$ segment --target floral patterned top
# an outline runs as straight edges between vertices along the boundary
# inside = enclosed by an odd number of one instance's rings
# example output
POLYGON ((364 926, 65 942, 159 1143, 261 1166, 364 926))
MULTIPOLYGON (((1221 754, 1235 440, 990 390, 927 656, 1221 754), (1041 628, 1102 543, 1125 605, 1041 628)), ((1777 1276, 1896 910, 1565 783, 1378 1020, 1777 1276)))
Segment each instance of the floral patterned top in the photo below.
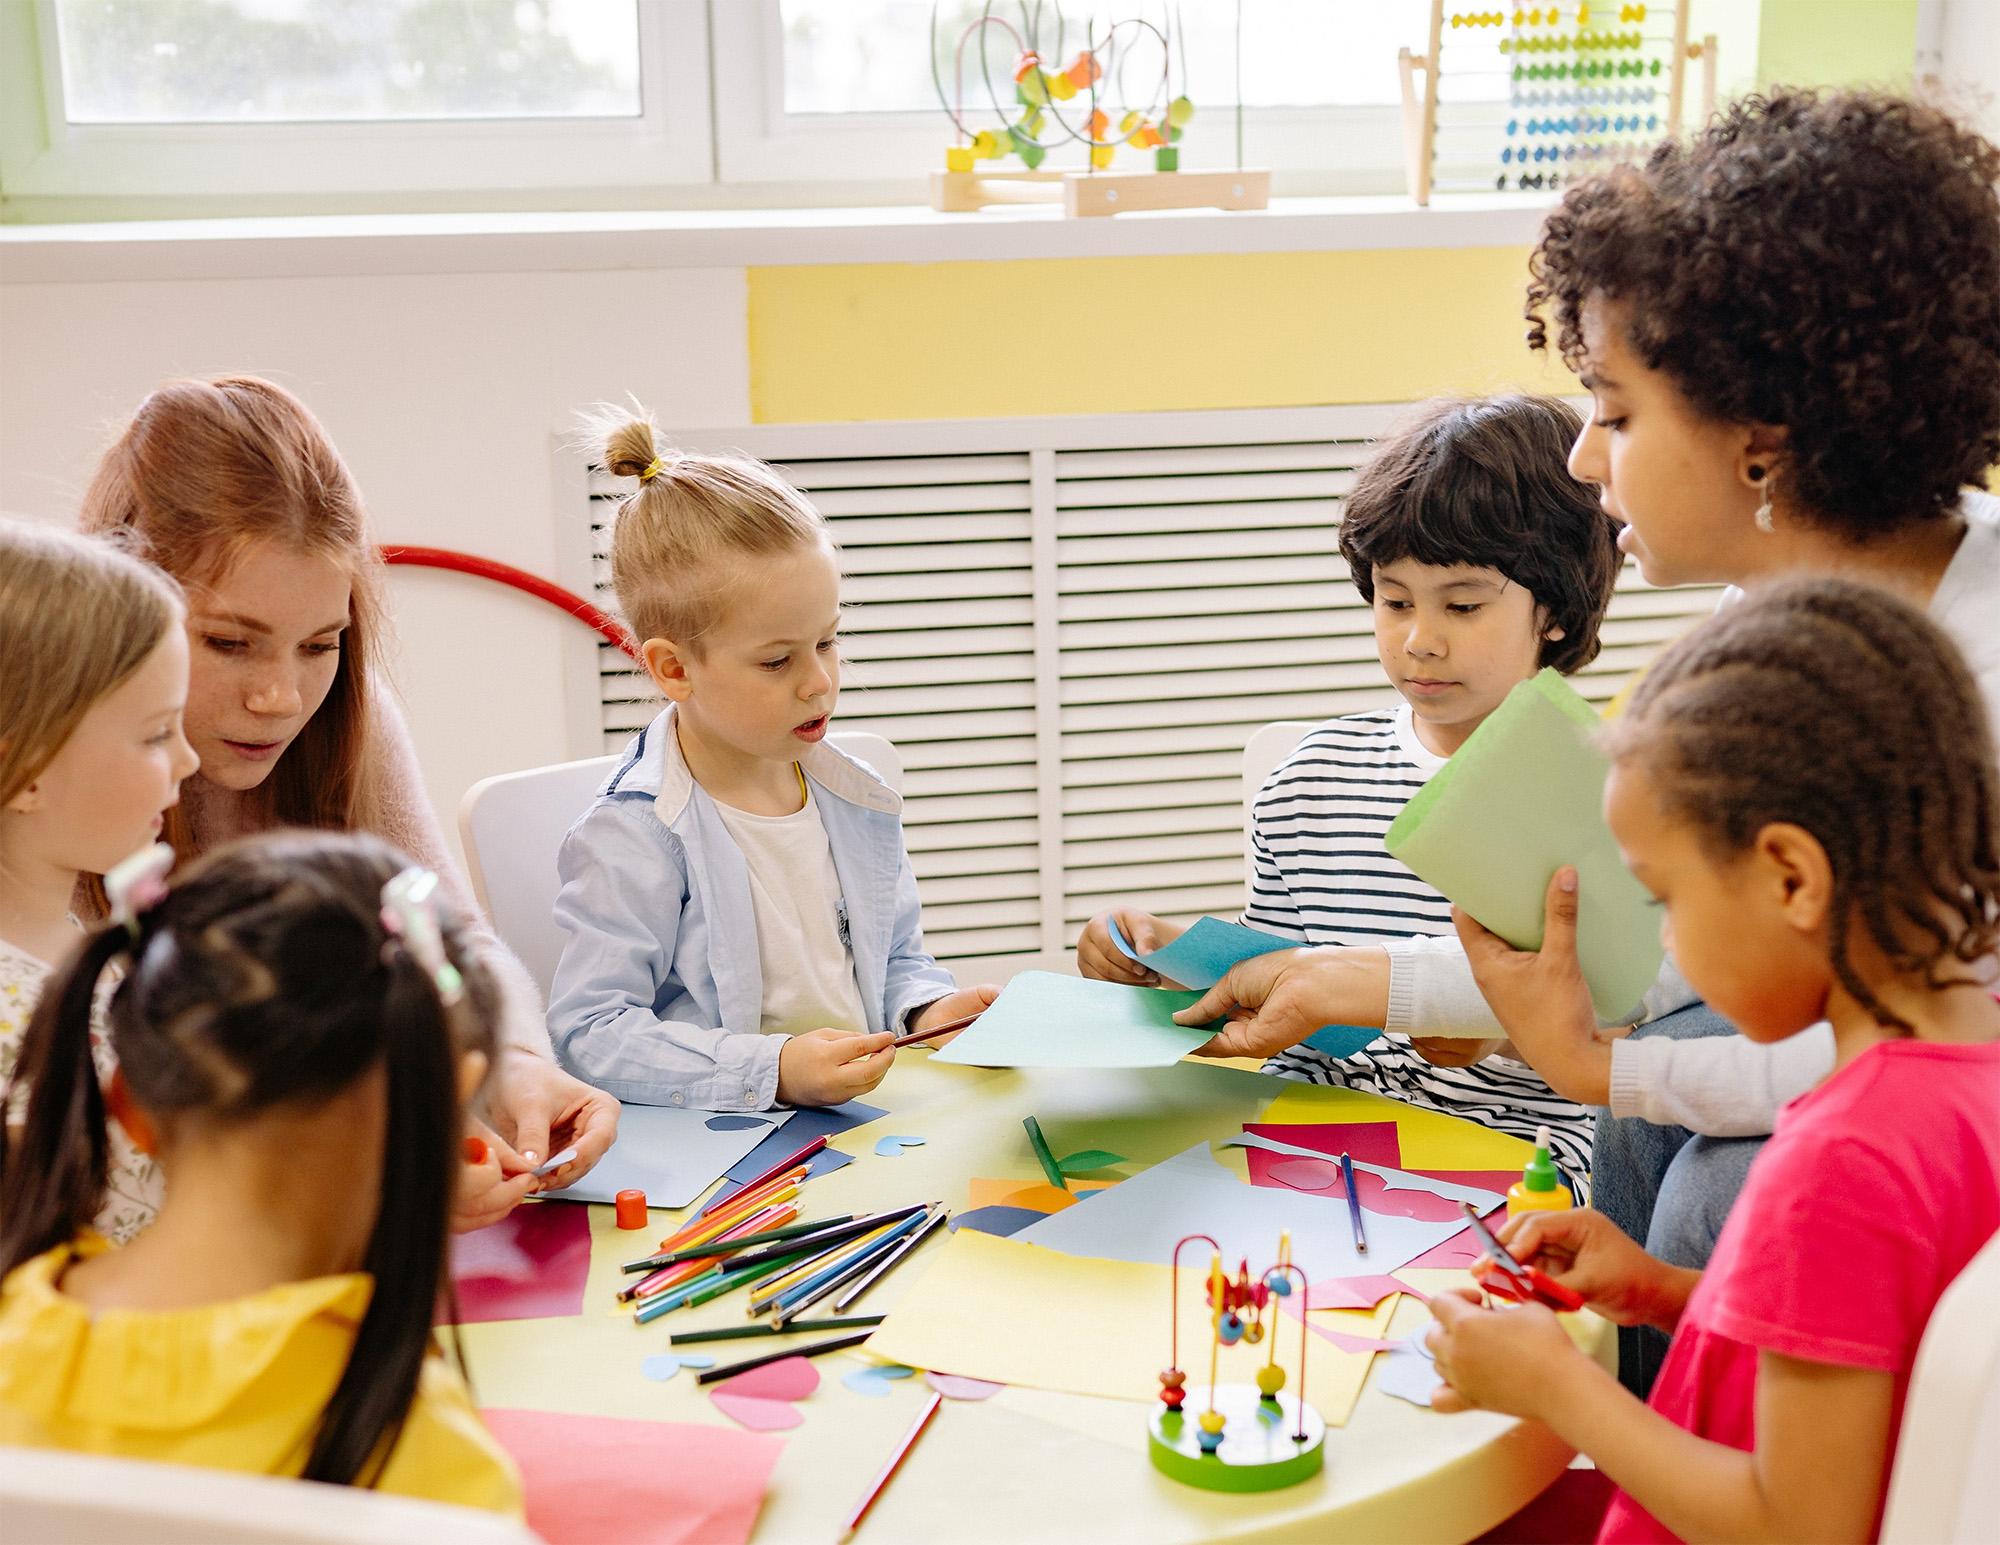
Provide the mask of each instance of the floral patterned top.
MULTIPOLYGON (((107 1184, 104 1205, 94 1221, 96 1231, 117 1243, 125 1243, 156 1216, 163 1192, 163 1177, 151 1157, 139 1150, 114 1118, 108 1122, 107 1184)), ((16 1123, 24 1116, 28 1089, 10 1087, 28 1023, 51 970, 45 962, 0 939, 0 1087, 8 1088, 7 1119, 16 1123)), ((117 1063, 103 1023, 103 1010, 108 994, 101 994, 90 1032, 92 1055, 100 1081, 109 1078, 117 1063)))

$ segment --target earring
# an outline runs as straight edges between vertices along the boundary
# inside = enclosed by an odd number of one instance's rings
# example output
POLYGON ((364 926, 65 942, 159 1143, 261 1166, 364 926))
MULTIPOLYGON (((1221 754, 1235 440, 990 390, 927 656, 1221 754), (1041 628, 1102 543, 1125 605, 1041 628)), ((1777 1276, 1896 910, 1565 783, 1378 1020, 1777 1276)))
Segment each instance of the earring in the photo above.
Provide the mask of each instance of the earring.
POLYGON ((1762 485, 1762 501, 1754 512, 1753 519, 1758 530, 1769 535, 1775 531, 1771 493, 1774 480, 1763 466, 1754 464, 1747 469, 1751 480, 1762 485))

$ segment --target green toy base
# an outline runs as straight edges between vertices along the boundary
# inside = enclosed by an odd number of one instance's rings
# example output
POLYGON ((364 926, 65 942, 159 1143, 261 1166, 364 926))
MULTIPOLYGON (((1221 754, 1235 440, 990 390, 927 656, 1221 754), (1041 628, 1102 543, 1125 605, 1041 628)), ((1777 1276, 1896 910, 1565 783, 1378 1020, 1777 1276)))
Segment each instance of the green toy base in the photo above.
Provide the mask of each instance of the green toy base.
POLYGON ((1204 1489, 1244 1493, 1280 1489, 1309 1479, 1323 1468, 1326 1425, 1310 1405, 1302 1409, 1297 1398, 1281 1391, 1275 1400, 1265 1400, 1254 1386, 1235 1384, 1216 1387, 1214 1405, 1226 1418, 1222 1445, 1215 1454, 1203 1454, 1199 1445, 1199 1415, 1210 1407, 1208 1387, 1188 1386, 1183 1412, 1156 1408, 1149 1422, 1149 1454, 1154 1467, 1172 1479, 1204 1489))

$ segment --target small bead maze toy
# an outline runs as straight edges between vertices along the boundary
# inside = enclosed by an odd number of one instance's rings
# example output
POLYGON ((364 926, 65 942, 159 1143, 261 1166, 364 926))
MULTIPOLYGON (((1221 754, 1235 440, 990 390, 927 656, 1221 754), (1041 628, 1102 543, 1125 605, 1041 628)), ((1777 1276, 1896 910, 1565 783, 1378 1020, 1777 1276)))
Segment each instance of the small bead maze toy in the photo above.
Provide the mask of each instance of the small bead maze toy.
POLYGON ((1217 1241, 1203 1233, 1184 1237, 1176 1244, 1171 1271, 1170 1366, 1159 1375, 1161 1409, 1151 1415, 1149 1453, 1154 1467, 1173 1479, 1209 1490, 1239 1492, 1274 1490, 1304 1481, 1322 1469, 1326 1425, 1304 1398, 1308 1330, 1301 1312, 1297 1394, 1285 1393, 1288 1375, 1278 1360, 1278 1307, 1294 1290, 1305 1291, 1309 1280, 1291 1259, 1289 1233, 1280 1236, 1277 1262, 1253 1279, 1244 1260, 1233 1279, 1226 1274, 1217 1241), (1204 1285, 1210 1334, 1207 1384, 1190 1386, 1179 1364, 1178 1333, 1181 1306, 1179 1275, 1181 1250, 1195 1242, 1206 1242, 1213 1252, 1204 1285), (1269 1353, 1251 1385, 1218 1383, 1221 1348, 1240 1343, 1255 1346, 1269 1339, 1269 1353))
POLYGON ((1409 194, 1421 206, 1437 191, 1553 191, 1572 178, 1643 157, 1658 141, 1681 133, 1687 62, 1702 65, 1697 123, 1714 112, 1719 52, 1715 36, 1689 42, 1689 0, 1625 0, 1447 10, 1448 0, 1431 0, 1427 51, 1400 50, 1405 161, 1409 194))
POLYGON ((1099 216, 1134 210, 1186 208, 1261 209, 1268 205, 1270 173, 1242 167, 1242 103, 1236 106, 1236 168, 1222 171, 1181 171, 1181 143, 1196 110, 1186 91, 1186 56, 1172 6, 1161 4, 1156 19, 1139 13, 1110 22, 1100 34, 1086 25, 1077 44, 1070 43, 1060 3, 1021 0, 1010 20, 989 0, 951 45, 940 33, 940 5, 933 4, 931 27, 933 79, 940 104, 955 128, 955 141, 946 151, 946 171, 931 174, 931 205, 944 213, 973 211, 995 204, 1061 201, 1068 216, 1099 216), (1041 167, 1049 152, 1075 146, 1084 152, 1084 167, 1068 171, 1041 167), (967 107, 967 48, 976 42, 976 74, 988 108, 967 107), (1112 170, 1121 151, 1152 154, 1151 170, 1112 170), (1018 156, 1022 171, 981 167, 1018 156), (940 59, 952 61, 952 88, 947 94, 940 59))

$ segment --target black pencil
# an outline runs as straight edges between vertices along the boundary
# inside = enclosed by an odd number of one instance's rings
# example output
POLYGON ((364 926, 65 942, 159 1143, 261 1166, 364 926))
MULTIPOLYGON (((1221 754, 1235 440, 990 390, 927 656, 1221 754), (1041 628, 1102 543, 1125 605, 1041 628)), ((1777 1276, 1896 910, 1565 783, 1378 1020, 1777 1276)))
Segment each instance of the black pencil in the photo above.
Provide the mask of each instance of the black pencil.
POLYGON ((790 1335, 880 1325, 885 1315, 867 1315, 818 1320, 789 1322, 782 1325, 763 1323, 681 1333, 670 1336, 670 1345, 685 1345, 724 1340, 790 1335))
POLYGON ((792 1357, 811 1358, 859 1344, 867 1340, 873 1332, 872 1327, 798 1348, 780 1348, 759 1356, 728 1365, 702 1371, 697 1378, 697 1384, 709 1384, 772 1363, 792 1357))

